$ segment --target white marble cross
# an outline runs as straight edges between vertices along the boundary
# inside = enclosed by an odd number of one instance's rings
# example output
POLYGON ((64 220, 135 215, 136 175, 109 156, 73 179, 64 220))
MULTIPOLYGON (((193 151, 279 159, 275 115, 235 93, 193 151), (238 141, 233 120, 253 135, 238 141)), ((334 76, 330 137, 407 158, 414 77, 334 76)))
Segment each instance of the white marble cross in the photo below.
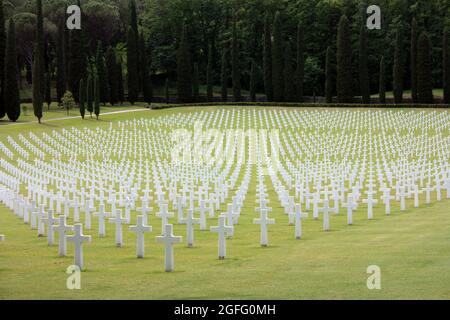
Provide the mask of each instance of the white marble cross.
POLYGON ((108 216, 106 212, 105 213, 105 208, 104 204, 100 204, 99 207, 99 211, 98 213, 94 213, 94 216, 97 216, 98 218, 99 235, 100 237, 104 237, 106 236, 105 223, 105 218, 108 216))
POLYGON ((226 255, 226 234, 232 231, 233 227, 231 226, 227 226, 226 223, 226 217, 224 216, 220 216, 218 222, 219 225, 214 227, 210 227, 210 231, 213 232, 218 233, 218 251, 219 259, 221 260, 225 259, 226 255))
POLYGON ((165 225, 169 224, 168 223, 168 219, 172 217, 173 217, 173 213, 169 212, 168 211, 168 205, 167 203, 163 203, 162 205, 161 203, 161 208, 160 212, 159 212, 155 215, 162 220, 162 233, 166 232, 165 231, 165 225))
POLYGON ((41 205, 40 211, 38 212, 37 217, 37 223, 38 233, 38 237, 44 237, 45 235, 45 225, 43 221, 46 218, 47 214, 45 211, 44 206, 45 205, 41 205))
POLYGON ((395 199, 395 196, 391 196, 391 189, 389 188, 383 188, 382 191, 383 191, 383 195, 381 198, 385 205, 385 211, 386 215, 390 215, 391 214, 391 210, 390 201, 395 199))
POLYGON ((293 217, 295 228, 295 236, 297 240, 300 240, 302 236, 302 222, 301 220, 308 217, 308 214, 306 213, 302 213, 301 206, 301 204, 296 204, 295 207, 295 212, 289 214, 293 217))
POLYGON ((319 212, 323 212, 323 230, 325 231, 329 231, 330 229, 330 215, 328 215, 332 212, 334 212, 334 210, 333 208, 329 206, 329 202, 328 198, 325 198, 323 201, 323 207, 318 209, 319 212))
POLYGON ((47 235, 48 245, 50 246, 54 244, 54 225, 58 220, 59 219, 55 218, 53 210, 48 210, 48 212, 47 217, 43 219, 43 224, 44 222, 47 226, 47 235))
POLYGON ((190 209, 189 208, 187 217, 181 220, 181 224, 186 224, 186 235, 187 243, 188 247, 193 247, 194 243, 194 224, 200 224, 200 219, 194 218, 193 212, 194 211, 190 209))
POLYGON ((173 272, 174 270, 174 263, 173 244, 180 243, 182 242, 182 237, 180 236, 174 236, 173 233, 173 225, 169 224, 165 224, 163 232, 165 233, 161 236, 157 236, 156 238, 157 242, 162 243, 164 243, 165 247, 165 271, 168 272, 173 272))
POLYGON ((201 199, 203 200, 200 200, 200 207, 194 210, 200 212, 200 230, 202 231, 207 230, 206 211, 207 209, 205 205, 205 200, 201 199))
POLYGON ((5 241, 5 236, 4 235, 0 235, 0 241, 5 241))
POLYGON ((353 223, 353 211, 357 208, 357 204, 354 200, 354 198, 353 194, 349 193, 347 197, 347 202, 342 205, 345 208, 347 208, 347 223, 348 225, 352 225, 353 223))
POLYGON ((275 220, 273 219, 269 219, 267 210, 261 210, 259 219, 255 219, 253 220, 253 224, 258 224, 261 226, 260 231, 260 242, 261 246, 265 247, 268 246, 268 236, 267 225, 274 224, 275 224, 275 220))
POLYGON ((75 251, 74 264, 78 266, 81 271, 83 268, 83 247, 82 247, 84 242, 91 242, 91 236, 83 235, 82 228, 83 228, 82 224, 75 224, 74 227, 74 235, 66 236, 68 241, 73 242, 75 247, 75 251))
POLYGON ((138 258, 144 258, 145 251, 144 238, 144 233, 147 233, 152 232, 152 227, 144 224, 144 220, 143 216, 138 216, 137 219, 137 224, 134 226, 130 226, 129 229, 132 232, 136 233, 137 237, 136 252, 138 258))
POLYGON ((115 242, 117 247, 122 247, 123 243, 123 234, 122 229, 123 231, 122 225, 127 222, 126 218, 122 218, 122 210, 118 209, 116 209, 115 213, 112 218, 109 219, 109 222, 115 224, 115 242))
POLYGON ((367 197, 367 199, 363 199, 363 203, 366 203, 368 206, 368 218, 369 220, 373 219, 373 205, 378 203, 378 200, 374 199, 373 196, 376 193, 373 191, 366 191, 367 197))
POLYGON ((59 251, 59 256, 65 256, 67 255, 67 251, 66 234, 68 231, 72 231, 74 230, 74 226, 68 225, 66 223, 66 215, 61 215, 63 216, 59 216, 59 223, 58 225, 54 225, 54 230, 59 233, 59 246, 58 253, 59 251))

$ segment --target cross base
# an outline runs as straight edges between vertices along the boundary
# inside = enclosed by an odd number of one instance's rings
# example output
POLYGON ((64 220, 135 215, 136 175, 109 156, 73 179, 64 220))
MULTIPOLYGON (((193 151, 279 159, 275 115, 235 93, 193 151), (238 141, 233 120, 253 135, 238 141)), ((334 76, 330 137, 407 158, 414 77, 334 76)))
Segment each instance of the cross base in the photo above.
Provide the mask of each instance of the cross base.
POLYGON ((122 247, 122 244, 121 243, 116 243, 116 247, 120 247, 118 248, 122 247))
POLYGON ((44 235, 40 234, 39 233, 38 237, 41 238, 46 237, 44 235))
POLYGON ((296 240, 301 240, 301 237, 296 237, 296 240))
POLYGON ((5 241, 5 236, 4 235, 0 235, 0 241, 5 241))
POLYGON ((188 244, 187 248, 188 247, 189 248, 193 248, 193 244, 188 244))
POLYGON ((265 244, 262 244, 261 247, 267 247, 269 245, 265 244))
POLYGON ((223 256, 219 256, 219 260, 225 260, 225 257, 223 256))

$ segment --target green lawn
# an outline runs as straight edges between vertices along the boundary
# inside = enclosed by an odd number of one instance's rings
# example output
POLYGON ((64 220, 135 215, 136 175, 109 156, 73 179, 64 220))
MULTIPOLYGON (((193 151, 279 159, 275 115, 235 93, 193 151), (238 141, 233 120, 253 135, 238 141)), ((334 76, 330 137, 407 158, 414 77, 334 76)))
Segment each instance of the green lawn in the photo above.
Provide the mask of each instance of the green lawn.
MULTIPOLYGON (((114 244, 114 226, 107 223, 107 238, 97 237, 97 219, 93 219, 93 229, 83 233, 93 235, 92 243, 83 245, 86 271, 82 273, 82 290, 66 290, 66 268, 73 263, 73 246, 68 244, 69 257, 61 258, 57 257, 57 246, 48 247, 45 238, 37 238, 37 233, 4 207, 0 205, 0 233, 6 235, 6 241, 0 243, 0 299, 450 299, 450 216, 448 200, 412 209, 411 201, 407 202, 408 211, 400 212, 396 202, 392 209, 392 216, 385 216, 382 207, 376 206, 374 220, 367 221, 367 208, 361 204, 355 214, 353 226, 346 226, 345 208, 340 215, 331 217, 332 232, 322 232, 322 220, 314 221, 311 216, 303 222, 304 239, 294 240, 294 231, 278 202, 272 184, 268 183, 273 216, 277 223, 269 227, 269 248, 259 247, 259 227, 252 224, 255 213, 255 173, 233 239, 227 241, 228 258, 224 261, 217 260, 217 234, 195 230, 195 248, 187 248, 185 243, 175 246, 175 273, 164 273, 164 247, 154 241, 160 227, 160 221, 151 214, 149 220, 154 232, 146 235, 146 259, 135 259, 135 235, 124 229, 124 248, 116 248, 114 244), (369 291, 366 286, 368 265, 379 265, 382 273, 382 290, 369 291)), ((19 126, 0 126, 0 141, 5 142, 8 135, 14 138, 31 130, 35 133, 74 126, 93 128, 97 126, 107 126, 112 121, 164 115, 181 112, 185 113, 214 108, 184 108, 108 115, 101 116, 101 121, 75 119, 56 121, 39 125, 32 123, 19 126)), ((185 226, 175 225, 175 234, 185 236, 185 226)), ((208 219, 208 225, 216 225, 218 219, 208 219)))
MULTIPOLYGON (((433 95, 436 97, 443 97, 443 89, 434 89, 433 91, 433 95)), ((407 98, 411 98, 411 90, 405 90, 404 93, 404 97, 407 98)), ((386 93, 386 97, 389 98, 393 98, 393 92, 391 91, 387 92, 386 93)), ((371 96, 374 98, 378 98, 379 96, 379 94, 376 94, 371 96)))

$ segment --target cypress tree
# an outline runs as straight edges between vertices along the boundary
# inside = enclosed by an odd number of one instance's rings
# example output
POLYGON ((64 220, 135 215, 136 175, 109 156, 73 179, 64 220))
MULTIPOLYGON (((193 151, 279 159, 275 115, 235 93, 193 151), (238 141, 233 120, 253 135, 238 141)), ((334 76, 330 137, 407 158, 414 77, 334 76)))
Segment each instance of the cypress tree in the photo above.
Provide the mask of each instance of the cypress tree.
POLYGON ((327 47, 326 58, 326 80, 325 87, 326 99, 326 103, 332 103, 333 93, 333 81, 332 77, 333 77, 332 56, 332 51, 331 47, 327 47))
POLYGON ((359 50, 359 78, 361 94, 363 104, 370 104, 370 82, 368 64, 367 43, 367 39, 366 28, 365 24, 362 24, 360 29, 359 50))
POLYGON ((94 100, 93 83, 92 76, 93 75, 89 74, 87 79, 86 86, 86 93, 87 91, 86 98, 86 108, 89 113, 90 113, 90 117, 92 118, 92 114, 94 110, 94 105, 93 107, 94 100))
POLYGON ((94 85, 94 111, 97 120, 99 119, 100 111, 100 89, 99 78, 98 76, 94 76, 94 81, 93 79, 94 85))
POLYGON ((221 66, 221 98, 222 102, 227 102, 228 98, 228 76, 227 57, 227 52, 224 48, 222 55, 221 66))
POLYGON ((336 83, 338 102, 341 103, 352 103, 354 95, 353 94, 352 59, 352 53, 350 32, 349 21, 347 16, 343 15, 340 20, 338 28, 337 47, 337 74, 336 83))
POLYGON ((404 76, 403 53, 402 55, 403 49, 403 41, 402 32, 398 26, 396 33, 395 48, 394 58, 393 77, 393 86, 394 100, 397 105, 403 102, 403 90, 404 76))
POLYGON ((69 89, 72 93, 76 101, 79 97, 79 82, 84 76, 86 72, 87 68, 87 64, 83 39, 82 30, 70 30, 70 47, 69 70, 68 83, 69 89))
POLYGON ((190 51, 189 41, 187 31, 187 26, 184 24, 182 29, 181 42, 180 42, 177 54, 177 88, 178 102, 183 103, 192 102, 192 91, 193 87, 192 82, 192 69, 190 51))
POLYGON ((48 110, 50 110, 51 102, 51 73, 49 72, 48 71, 45 75, 45 91, 44 100, 47 104, 48 110))
POLYGON ((379 79, 379 101, 381 104, 385 104, 386 102, 386 81, 385 66, 384 57, 382 57, 380 62, 379 79))
POLYGON ((269 14, 266 14, 265 20, 264 31, 264 46, 263 50, 264 50, 263 54, 264 74, 264 86, 265 90, 266 98, 269 102, 273 101, 273 97, 272 74, 272 50, 271 27, 269 14))
POLYGON ((152 84, 150 71, 151 61, 151 55, 147 52, 146 43, 143 34, 141 34, 140 41, 140 54, 141 60, 142 80, 142 85, 143 91, 144 101, 150 105, 151 105, 153 98, 153 88, 152 84))
POLYGON ((137 79, 136 80, 138 91, 137 95, 138 97, 140 91, 142 91, 142 76, 143 74, 141 68, 138 67, 139 63, 141 62, 141 58, 139 50, 139 38, 140 38, 139 34, 137 17, 136 6, 135 0, 130 0, 129 3, 129 25, 132 29, 134 34, 134 38, 136 49, 137 50, 135 54, 136 62, 137 67, 136 72, 137 79))
POLYGON ((46 96, 45 95, 45 82, 46 84, 45 75, 45 51, 43 23, 42 0, 36 0, 36 17, 37 21, 35 38, 36 44, 35 53, 34 51, 35 60, 37 57, 40 64, 39 68, 37 68, 37 72, 39 72, 38 76, 36 79, 41 82, 40 87, 42 97, 46 96))
POLYGON ((108 71, 108 82, 110 91, 109 100, 110 104, 112 105, 116 104, 119 100, 119 85, 118 72, 117 61, 114 49, 110 47, 107 51, 105 59, 106 61, 106 67, 108 71))
POLYGON ((417 89, 418 101, 419 103, 428 104, 433 103, 433 99, 432 68, 431 45, 430 40, 426 32, 422 32, 418 40, 417 49, 417 89))
POLYGON ((35 44, 35 55, 33 63, 32 78, 32 84, 33 108, 35 117, 37 118, 39 123, 41 123, 41 119, 43 115, 43 101, 42 90, 43 82, 40 81, 41 70, 42 64, 40 60, 41 56, 37 54, 39 50, 38 48, 39 44, 35 44))
POLYGON ((283 65, 284 55, 284 47, 282 33, 282 24, 279 11, 275 16, 273 28, 273 36, 272 59, 272 77, 273 93, 273 97, 274 101, 279 102, 284 101, 284 79, 283 75, 284 71, 283 65))
POLYGON ((294 75, 292 71, 293 69, 292 60, 292 51, 289 42, 286 42, 285 48, 284 63, 284 100, 287 102, 294 102, 297 98, 296 92, 295 90, 294 75))
POLYGON ((3 0, 0 0, 0 119, 4 117, 6 113, 4 102, 4 95, 5 75, 5 55, 6 37, 5 28, 3 0))
POLYGON ((194 63, 193 72, 193 91, 194 101, 197 102, 199 101, 199 70, 198 63, 194 63))
POLYGON ((256 92, 258 77, 257 72, 257 68, 255 60, 252 60, 251 66, 250 79, 250 100, 253 102, 257 101, 256 100, 256 92))
POLYGON ((446 104, 450 104, 450 32, 449 28, 446 28, 444 32, 443 41, 443 85, 444 103, 446 104))
POLYGON ((58 103, 61 104, 61 99, 66 91, 67 90, 66 69, 66 40, 65 38, 66 32, 64 24, 64 19, 62 19, 59 27, 57 41, 57 58, 56 56, 57 62, 57 67, 56 82, 57 82, 56 86, 57 98, 58 103))
POLYGON ((302 24, 299 22, 297 30, 297 61, 296 78, 296 82, 297 102, 303 102, 304 90, 304 33, 302 24))
POLYGON ((169 83, 169 78, 166 78, 165 85, 165 96, 166 104, 169 104, 170 100, 169 83))
POLYGON ((234 17, 232 31, 232 55, 231 60, 232 58, 232 77, 233 97, 235 102, 241 101, 241 72, 239 64, 240 64, 239 55, 239 47, 238 43, 237 34, 236 17, 234 17))
POLYGON ((129 27, 128 29, 127 42, 127 58, 128 78, 127 76, 128 82, 128 99, 131 104, 133 104, 137 101, 139 93, 139 83, 138 60, 138 49, 136 41, 136 37, 133 28, 129 27))
POLYGON ((213 62, 214 64, 213 57, 213 52, 212 47, 210 44, 208 52, 207 71, 206 77, 207 87, 207 101, 212 103, 213 99, 213 62))
POLYGON ((17 56, 15 34, 15 26, 14 21, 11 17, 9 20, 8 34, 6 47, 5 68, 4 103, 6 113, 10 121, 16 122, 20 116, 20 96, 18 82, 18 69, 17 56))
POLYGON ((411 40, 410 57, 411 87, 411 94, 413 102, 413 103, 417 103, 418 99, 417 88, 417 69, 416 71, 417 65, 417 38, 418 26, 417 21, 415 18, 412 20, 411 27, 411 40))
POLYGON ((124 90, 123 72, 122 61, 120 57, 116 65, 117 67, 117 73, 116 73, 118 84, 118 100, 122 105, 125 100, 124 95, 125 97, 124 90))
POLYGON ((80 82, 80 86, 79 93, 80 91, 79 104, 79 108, 80 114, 83 120, 85 118, 86 104, 86 84, 85 84, 83 79, 81 79, 80 82))
POLYGON ((97 75, 99 83, 99 90, 100 102, 104 105, 110 101, 110 95, 109 80, 108 82, 109 77, 105 62, 101 41, 99 41, 97 46, 96 61, 97 71, 97 75))

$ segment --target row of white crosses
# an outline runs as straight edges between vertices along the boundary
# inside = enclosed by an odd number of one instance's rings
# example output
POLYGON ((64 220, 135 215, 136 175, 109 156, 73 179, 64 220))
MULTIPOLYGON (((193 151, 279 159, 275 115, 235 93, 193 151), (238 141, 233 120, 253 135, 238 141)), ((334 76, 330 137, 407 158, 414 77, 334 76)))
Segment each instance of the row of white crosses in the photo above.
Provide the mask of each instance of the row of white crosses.
MULTIPOLYGON (((91 215, 98 218, 99 236, 105 236, 107 222, 115 226, 115 244, 123 246, 123 225, 131 224, 132 212, 137 212, 142 218, 132 230, 137 233, 137 256, 144 255, 140 232, 148 232, 150 213, 161 219, 161 233, 164 234, 170 219, 175 215, 177 222, 186 224, 186 241, 188 246, 194 246, 194 225, 199 225, 200 230, 208 230, 206 215, 212 218, 222 205, 227 204, 227 211, 219 216, 218 227, 227 230, 226 235, 233 236, 253 169, 244 159, 253 155, 258 159, 257 167, 259 219, 254 222, 261 225, 261 245, 268 245, 267 227, 270 223, 267 192, 263 177, 262 160, 268 160, 268 150, 275 141, 266 141, 255 149, 238 147, 237 140, 228 140, 225 136, 217 141, 226 156, 210 164, 197 163, 193 161, 179 162, 170 160, 174 142, 167 136, 170 128, 187 129, 182 137, 187 139, 197 124, 217 129, 246 128, 280 130, 280 165, 267 167, 268 174, 280 202, 295 229, 296 238, 302 238, 301 220, 307 216, 302 210, 312 211, 314 220, 323 214, 323 229, 330 230, 330 213, 339 214, 341 207, 346 209, 348 225, 353 223, 353 213, 361 203, 367 205, 367 218, 372 219, 375 207, 385 206, 386 215, 391 213, 392 201, 398 201, 402 211, 407 209, 406 199, 414 198, 414 207, 420 206, 421 194, 429 205, 433 196, 440 202, 443 189, 450 198, 450 176, 448 139, 449 117, 446 112, 384 111, 265 110, 221 109, 212 112, 206 111, 170 115, 149 119, 133 119, 110 124, 107 128, 54 130, 49 134, 21 134, 17 140, 9 136, 6 143, 0 145, 0 171, 11 177, 9 184, 21 185, 26 187, 26 203, 19 197, 15 201, 24 213, 23 216, 42 237, 49 213, 64 214, 67 220, 72 214, 74 222, 84 221, 84 229, 91 230, 91 215), (226 203, 240 176, 242 167, 246 170, 241 185, 228 203, 226 203)), ((224 258, 225 245, 219 233, 219 258, 224 258)))

